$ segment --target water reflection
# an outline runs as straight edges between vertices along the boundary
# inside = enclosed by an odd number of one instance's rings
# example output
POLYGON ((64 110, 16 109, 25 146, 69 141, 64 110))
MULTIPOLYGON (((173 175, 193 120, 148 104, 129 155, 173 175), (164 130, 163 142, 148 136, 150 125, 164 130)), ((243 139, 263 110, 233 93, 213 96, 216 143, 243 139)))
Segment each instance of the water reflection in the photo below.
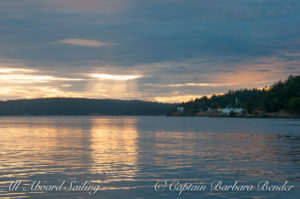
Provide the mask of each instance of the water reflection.
POLYGON ((90 155, 93 162, 90 168, 90 173, 102 173, 113 176, 115 178, 124 180, 135 177, 135 173, 138 167, 137 156, 137 143, 138 133, 136 127, 137 118, 123 118, 119 118, 115 119, 111 118, 106 119, 102 119, 92 118, 92 127, 90 132, 91 146, 90 144, 91 151, 90 155))
MULTIPOLYGON (((242 182, 250 183, 259 181, 263 179, 279 182, 286 180, 299 184, 300 178, 300 151, 299 120, 260 120, 209 118, 178 118, 156 117, 15 117, 1 117, 0 122, 0 186, 4 186, 14 180, 22 180, 29 185, 34 180, 41 180, 49 184, 65 180, 89 181, 103 185, 102 192, 97 195, 101 198, 119 198, 123 196, 127 198, 163 198, 178 197, 172 193, 155 193, 152 185, 158 180, 181 180, 191 182, 209 182, 219 179, 229 182, 237 179, 242 182)), ((20 197, 55 198, 88 198, 84 193, 35 193, 13 192, 0 192, 0 197, 16 198, 20 197)), ((239 193, 222 194, 204 193, 196 194, 186 193, 183 197, 194 198, 214 196, 229 198, 235 197, 240 198, 248 195, 239 193)), ((278 196, 255 193, 251 193, 251 198, 265 198, 278 196)), ((292 195, 283 195, 287 198, 293 198, 292 195)), ((298 189, 293 192, 300 193, 298 189)))

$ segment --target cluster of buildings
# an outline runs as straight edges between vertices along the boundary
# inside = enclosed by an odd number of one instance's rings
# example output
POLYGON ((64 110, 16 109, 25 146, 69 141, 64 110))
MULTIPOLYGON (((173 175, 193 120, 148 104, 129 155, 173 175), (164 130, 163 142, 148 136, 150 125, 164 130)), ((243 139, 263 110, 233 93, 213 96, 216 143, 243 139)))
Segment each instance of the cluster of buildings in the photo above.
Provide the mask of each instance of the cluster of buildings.
MULTIPOLYGON (((222 115, 228 115, 226 116, 230 115, 231 111, 232 112, 236 114, 242 114, 243 110, 243 108, 220 108, 216 110, 220 112, 221 112, 222 115)), ((184 107, 177 107, 177 111, 180 112, 184 112, 184 107)), ((210 111, 214 109, 208 108, 208 111, 210 111)), ((202 112, 202 110, 199 110, 199 112, 202 112)))
MULTIPOLYGON (((240 108, 236 108, 228 107, 224 108, 212 109, 209 107, 208 107, 207 111, 211 111, 216 110, 219 112, 220 112, 221 115, 228 116, 232 113, 239 115, 241 115, 243 112, 243 108, 239 107, 240 108)), ((185 112, 184 107, 177 107, 177 112, 185 112)), ((204 112, 204 110, 200 109, 196 111, 200 112, 204 112)), ((236 106, 238 105, 238 101, 236 98, 236 106)))

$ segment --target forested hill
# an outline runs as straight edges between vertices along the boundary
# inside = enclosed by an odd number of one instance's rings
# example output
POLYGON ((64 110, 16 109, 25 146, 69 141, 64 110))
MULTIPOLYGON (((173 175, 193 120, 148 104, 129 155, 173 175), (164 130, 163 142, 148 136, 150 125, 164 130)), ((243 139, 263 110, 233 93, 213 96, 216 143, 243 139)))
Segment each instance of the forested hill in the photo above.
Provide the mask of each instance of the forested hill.
POLYGON ((235 108, 239 107, 243 108, 243 112, 246 116, 250 114, 263 116, 264 114, 271 113, 280 112, 289 114, 293 114, 300 115, 300 75, 296 76, 291 75, 288 79, 284 81, 280 81, 269 87, 262 89, 242 89, 234 91, 230 91, 223 95, 214 95, 210 98, 206 97, 189 101, 190 102, 182 103, 177 107, 183 107, 185 111, 178 111, 175 107, 168 115, 201 115, 200 112, 207 112, 210 110, 219 110, 226 107, 230 107, 235 108))
POLYGON ((128 101, 124 100, 102 99, 95 99, 73 98, 43 98, 39 99, 30 99, 18 100, 0 101, 0 115, 166 115, 170 110, 174 108, 175 104, 171 104, 151 102, 142 101, 134 100, 128 101))

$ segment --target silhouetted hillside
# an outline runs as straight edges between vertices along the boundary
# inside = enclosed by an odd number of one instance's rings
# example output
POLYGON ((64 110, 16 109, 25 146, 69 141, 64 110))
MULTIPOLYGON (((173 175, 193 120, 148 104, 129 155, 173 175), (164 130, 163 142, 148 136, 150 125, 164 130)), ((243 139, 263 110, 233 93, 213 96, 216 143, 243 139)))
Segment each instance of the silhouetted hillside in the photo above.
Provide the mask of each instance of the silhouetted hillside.
POLYGON ((101 99, 68 98, 42 98, 40 99, 30 99, 18 100, 0 101, 0 115, 166 115, 170 110, 174 108, 174 104, 159 103, 153 102, 149 102, 134 100, 129 101, 125 100, 101 99))

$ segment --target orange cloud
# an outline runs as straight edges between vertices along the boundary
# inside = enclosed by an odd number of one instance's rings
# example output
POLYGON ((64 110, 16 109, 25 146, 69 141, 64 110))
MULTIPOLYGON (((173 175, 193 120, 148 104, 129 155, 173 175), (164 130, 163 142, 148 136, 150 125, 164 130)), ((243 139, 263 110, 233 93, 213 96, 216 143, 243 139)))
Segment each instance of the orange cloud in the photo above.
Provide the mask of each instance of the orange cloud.
POLYGON ((59 43, 63 43, 73 45, 81 46, 94 47, 99 47, 110 46, 117 45, 115 44, 102 42, 94 40, 79 39, 75 38, 73 39, 67 39, 59 41, 59 43))
POLYGON ((190 101, 192 99, 200 98, 204 96, 202 95, 179 95, 175 96, 159 96, 152 98, 151 98, 147 100, 160 102, 167 103, 178 103, 190 101))

